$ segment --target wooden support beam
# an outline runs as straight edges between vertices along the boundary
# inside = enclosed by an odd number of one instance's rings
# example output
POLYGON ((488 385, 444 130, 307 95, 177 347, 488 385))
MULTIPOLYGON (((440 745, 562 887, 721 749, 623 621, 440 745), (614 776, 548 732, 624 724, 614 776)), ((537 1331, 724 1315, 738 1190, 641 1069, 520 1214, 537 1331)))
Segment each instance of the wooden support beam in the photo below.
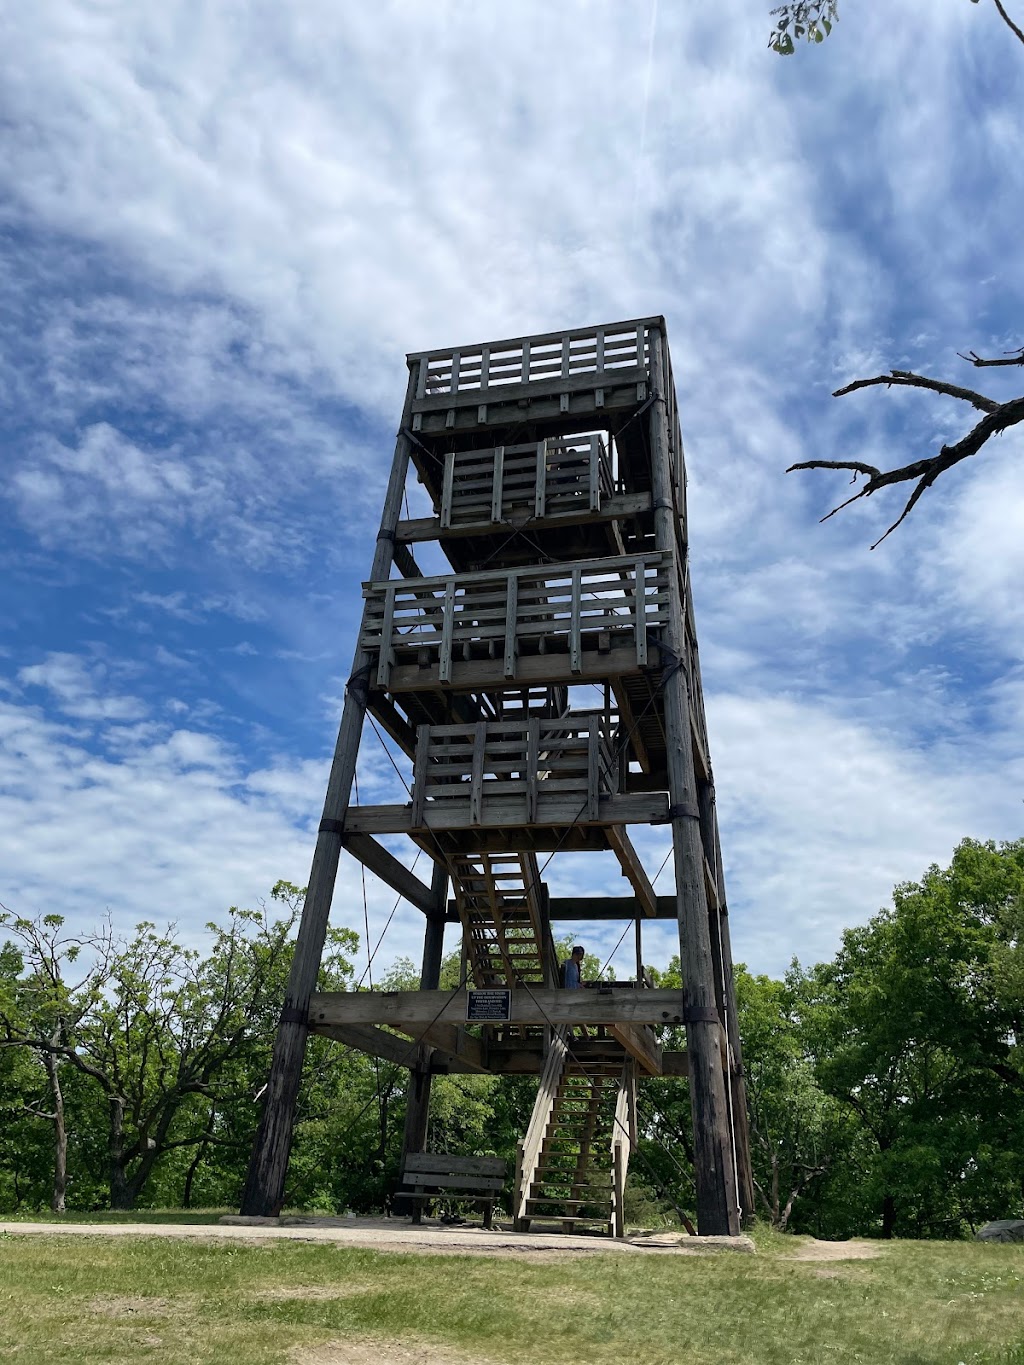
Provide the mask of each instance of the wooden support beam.
MULTIPOLYGON (((347 830, 342 836, 342 843, 346 850, 411 903, 428 915, 437 909, 431 889, 417 877, 375 839, 367 834, 347 830)), ((352 807, 350 813, 357 808, 352 807)))
POLYGON ((658 898, 655 894, 652 884, 632 843, 624 829, 620 827, 610 827, 606 836, 622 868, 623 874, 633 887, 645 917, 657 917, 658 909, 658 898))
MULTIPOLYGON (((631 648, 614 648, 605 653, 595 650, 582 649, 578 673, 572 670, 568 653, 521 654, 516 658, 513 678, 505 674, 505 656, 467 660, 451 657, 450 639, 443 669, 437 663, 393 665, 387 689, 393 694, 438 690, 468 691, 495 690, 511 685, 576 684, 591 681, 604 681, 638 673, 635 650, 631 648)), ((660 664, 658 647, 650 645, 649 650, 653 668, 660 664)))
MULTIPOLYGON (((396 1020, 393 1025, 418 1041, 456 1057, 462 1070, 483 1074, 488 1071, 485 1046, 479 1038, 466 1034, 464 1029, 454 1024, 440 1021, 421 1023, 407 1021, 401 1022, 396 1020)), ((421 991, 407 994, 439 996, 444 997, 450 993, 421 991)), ((356 995, 371 994, 357 991, 356 995)))
POLYGON ((655 1076, 662 1076, 662 1050, 649 1030, 640 1026, 624 1024, 611 1024, 608 1031, 620 1042, 628 1054, 635 1058, 642 1070, 647 1074, 655 1076))
POLYGON ((412 757, 415 749, 415 730, 402 715, 386 693, 379 691, 373 691, 369 694, 368 709, 384 730, 407 756, 412 757))
MULTIPOLYGON (((539 826, 589 826, 610 827, 663 820, 669 807, 666 793, 641 793, 599 796, 597 812, 593 814, 574 796, 545 795, 543 780, 539 781, 535 818, 530 820, 526 796, 491 797, 486 794, 486 784, 481 780, 464 800, 425 801, 421 807, 415 798, 422 789, 417 779, 412 805, 364 806, 350 808, 346 822, 347 831, 360 834, 406 833, 423 828, 435 831, 460 831, 474 827, 506 829, 539 826)), ((633 873, 626 873, 645 902, 645 913, 653 914, 655 897, 628 839, 623 833, 622 838, 629 846, 635 865, 633 873)))
POLYGON ((407 544, 399 540, 396 535, 396 540, 394 548, 394 563, 404 578, 420 578, 424 576, 407 544))
POLYGON ((405 1037, 395 1035, 373 1025, 359 1024, 332 1024, 326 1025, 312 1024, 309 1032, 326 1037, 385 1061, 411 1068, 416 1065, 418 1046, 405 1037))
POLYGON ((676 897, 672 895, 655 895, 653 916, 648 912, 634 895, 553 895, 551 902, 553 920, 635 920, 637 915, 645 915, 654 920, 676 920, 676 897))
MULTIPOLYGON (((670 671, 663 680, 667 766, 673 815, 672 830, 676 889, 679 911, 680 957, 685 988, 698 1231, 704 1235, 730 1235, 740 1231, 740 1209, 733 1155, 731 1108, 720 1056, 721 1025, 716 1004, 704 866, 704 852, 699 825, 698 795, 692 739, 693 728, 685 669, 670 671)), ((659 326, 649 329, 652 404, 649 425, 656 547, 660 552, 674 554, 677 572, 670 581, 666 642, 676 659, 686 658, 685 598, 678 580, 686 561, 680 562, 676 505, 682 508, 685 496, 678 477, 682 457, 667 418, 671 400, 665 338, 659 326)))
MULTIPOLYGON (((642 1024, 665 1025, 683 1022, 682 991, 675 989, 582 989, 574 992, 556 988, 530 987, 511 990, 511 1023, 524 1025, 565 1024, 642 1024)), ((309 1018, 312 1025, 360 1023, 391 1026, 450 1051, 456 1051, 454 1036, 441 1027, 459 1028, 465 1026, 467 995, 465 991, 452 992, 421 990, 389 992, 322 992, 311 997, 309 1018)))

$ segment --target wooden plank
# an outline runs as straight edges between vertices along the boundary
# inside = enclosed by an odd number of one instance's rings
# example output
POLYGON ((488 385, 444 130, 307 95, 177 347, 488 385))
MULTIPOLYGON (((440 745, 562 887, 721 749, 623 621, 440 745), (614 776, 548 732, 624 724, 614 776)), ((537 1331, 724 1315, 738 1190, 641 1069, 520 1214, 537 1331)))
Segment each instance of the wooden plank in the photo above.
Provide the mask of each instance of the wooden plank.
POLYGON ((403 1179, 404 1183, 438 1189, 455 1189, 483 1194, 500 1193, 504 1184, 504 1171, 499 1175, 485 1176, 445 1172, 441 1163, 425 1169, 411 1169, 407 1162, 403 1179))
POLYGON ((634 608, 635 622, 634 627, 637 667, 644 668, 648 667, 648 652, 646 598, 646 567, 643 559, 637 559, 634 568, 634 608))
POLYGON ((570 667, 572 672, 578 674, 581 668, 581 626, 582 570, 578 564, 572 568, 571 607, 569 650, 570 654, 570 667))
POLYGON ((482 810, 485 752, 487 740, 487 722, 481 721, 476 724, 473 744, 470 801, 470 823, 476 825, 482 823, 482 810))
POLYGON ((625 1235, 624 1208, 625 1169, 624 1168, 623 1143, 616 1141, 613 1145, 613 1236, 618 1239, 623 1239, 625 1235))
MULTIPOLYGON (((663 591, 669 583, 674 565, 674 555, 670 552, 652 551, 640 556, 600 556, 580 560, 575 564, 588 579, 603 582, 609 591, 614 589, 625 595, 629 585, 623 582, 624 575, 632 571, 639 557, 647 567, 659 571, 659 583, 663 591)), ((569 564, 527 565, 514 571, 526 582, 532 584, 540 591, 547 592, 553 582, 568 584, 571 580, 571 569, 569 564)), ((410 598, 423 599, 444 590, 454 575, 446 572, 401 585, 410 598)), ((509 571, 506 567, 457 575, 458 587, 466 591, 484 588, 506 578, 509 571)), ((381 598, 388 581, 367 580, 362 585, 364 599, 381 598)))
MULTIPOLYGON (((631 644, 629 648, 614 648, 606 653, 583 649, 579 673, 571 672, 568 654, 554 653, 518 656, 513 678, 520 685, 571 683, 590 680, 601 681, 638 673, 634 649, 631 644)), ((503 659, 453 660, 446 684, 454 691, 475 691, 501 687, 506 681, 503 659)), ((440 685, 437 663, 425 666, 397 664, 393 667, 389 690, 393 695, 426 690, 440 685)))
POLYGON ((444 458, 444 467, 441 505, 439 521, 442 530, 450 527, 451 523, 454 480, 455 451, 447 451, 444 458))
POLYGON ((615 853, 624 874, 632 885, 646 917, 656 917, 658 899, 654 892, 653 887, 640 859, 625 830, 620 828, 610 828, 607 836, 609 844, 615 853))
POLYGON ((412 757, 416 743, 415 731, 388 696, 381 691, 372 691, 369 696, 368 709, 384 730, 407 756, 412 757))
POLYGON ((498 523, 502 521, 503 505, 504 447, 498 446, 494 449, 493 466, 493 477, 491 503, 491 523, 498 523))
POLYGON ((662 1050, 649 1030, 639 1026, 615 1024, 609 1026, 609 1031, 622 1045, 628 1054, 632 1056, 646 1074, 659 1077, 662 1073, 662 1050))
POLYGON ((430 753, 430 725, 422 724, 417 727, 417 740, 413 774, 413 788, 412 803, 409 815, 411 828, 420 828, 424 822, 427 778, 430 753))
POLYGON ((506 1170, 506 1163, 502 1158, 453 1155, 445 1153, 409 1153, 403 1160, 403 1170, 407 1172, 425 1173, 430 1172, 442 1172, 453 1175, 472 1175, 484 1177, 498 1177, 503 1180, 506 1170))
MULTIPOLYGON (((465 1045, 477 1040, 465 1033, 466 992, 416 990, 391 992, 321 992, 310 998, 309 1019, 319 1025, 359 1023, 391 1026, 452 1052, 457 1052, 455 1033, 463 1032, 465 1045)), ((569 992, 561 989, 539 987, 515 988, 510 991, 510 1022, 523 1025, 624 1024, 674 1025, 683 1022, 683 991, 675 989, 585 989, 569 992)))
MULTIPOLYGON (((651 509, 651 494, 646 492, 613 495, 602 500, 601 506, 596 509, 572 505, 551 508, 546 519, 564 527, 609 522, 643 514, 651 509)), ((406 520, 399 523, 395 538, 400 542, 424 542, 438 539, 443 531, 446 539, 477 535, 486 530, 488 525, 485 521, 460 523, 443 529, 439 518, 426 517, 406 520)), ((537 519, 532 507, 529 513, 513 513, 505 519, 510 526, 519 527, 531 524, 537 519)))
POLYGON ((442 682, 449 682, 451 678, 453 633, 454 627, 454 609, 456 589, 455 578, 448 578, 445 588, 443 614, 442 635, 439 660, 439 677, 442 682))
POLYGON ((589 511, 599 513, 601 502, 600 470, 601 442, 595 434, 590 440, 589 463, 589 511))
POLYGON ((452 353, 450 375, 450 392, 456 394, 459 390, 460 371, 461 359, 460 352, 456 351, 452 353))
POLYGON ((587 776, 587 819, 592 822, 598 820, 600 801, 599 779, 600 773, 600 757, 599 742, 600 738, 599 719, 596 715, 591 715, 589 724, 587 776))
MULTIPOLYGON (((458 1059, 461 1070, 481 1074, 487 1073, 485 1045, 480 1039, 467 1033, 463 1026, 447 1022, 428 1021, 425 1025, 422 1020, 410 1023, 405 1018, 392 1020, 392 1026, 426 1044, 458 1059)), ((412 994, 442 996, 451 993, 441 992, 420 991, 412 994)), ((465 1002, 460 992, 456 998, 461 999, 465 1010, 465 1002)), ((356 991, 356 995, 366 994, 356 991)))
MULTIPOLYGON (((634 897, 551 897, 549 902, 551 921, 609 921, 634 919, 643 912, 640 901, 634 897)), ((656 897, 656 906, 654 914, 648 917, 663 920, 675 920, 677 916, 677 904, 675 895, 661 895, 656 897)))
POLYGON ((539 518, 544 518, 546 509, 546 478, 547 444, 544 440, 537 443, 535 486, 534 517, 539 518))
MULTIPOLYGON (((426 801, 422 813, 408 805, 386 805, 351 807, 345 828, 352 833, 379 834, 407 833, 424 828, 435 832, 464 830, 472 827, 516 829, 534 825, 552 827, 579 825, 608 829, 610 844, 614 830, 616 856, 620 840, 628 841, 621 826, 664 821, 668 811, 668 799, 666 793, 632 793, 601 796, 596 816, 589 815, 586 795, 581 799, 578 791, 546 796, 543 779, 539 784, 535 819, 529 820, 525 802, 518 795, 482 796, 479 820, 473 820, 472 797, 442 801, 426 801)), ((645 907, 645 914, 653 915, 656 898, 633 850, 631 859, 627 853, 619 859, 645 907)))
POLYGON ((527 770, 526 779, 527 785, 526 818, 527 825, 536 823, 538 794, 538 771, 540 759, 540 717, 530 716, 527 728, 527 753, 526 758, 527 770))
POLYGON ((397 1036, 373 1025, 359 1024, 341 1024, 321 1025, 314 1023, 310 1027, 311 1032, 330 1038, 352 1048, 394 1064, 411 1067, 415 1064, 418 1045, 410 1042, 409 1038, 397 1036))
POLYGON ((389 584, 385 592, 384 610, 381 628, 381 640, 376 677, 377 686, 382 689, 386 689, 389 681, 394 655, 391 643, 395 602, 396 584, 389 584))
POLYGON ((503 671, 505 679, 513 677, 516 670, 517 648, 517 636, 516 632, 518 613, 518 576, 510 573, 507 580, 506 617, 503 662, 503 671))
POLYGON ((347 829, 341 837, 342 846, 369 869, 424 913, 431 914, 437 910, 435 893, 380 843, 367 834, 352 832, 347 829))

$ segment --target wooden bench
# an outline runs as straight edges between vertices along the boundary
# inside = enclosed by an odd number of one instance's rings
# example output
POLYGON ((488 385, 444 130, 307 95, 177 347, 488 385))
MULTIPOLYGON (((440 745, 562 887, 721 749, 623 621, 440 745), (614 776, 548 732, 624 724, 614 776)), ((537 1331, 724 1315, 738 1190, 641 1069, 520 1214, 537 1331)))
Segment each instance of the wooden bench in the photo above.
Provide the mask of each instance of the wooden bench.
POLYGON ((452 1156, 442 1153, 411 1153, 406 1156, 402 1170, 403 1196, 414 1203, 412 1220, 415 1225, 422 1221, 423 1204, 441 1195, 450 1195, 480 1204, 484 1211, 483 1228, 491 1228, 494 1202, 502 1191, 506 1176, 506 1164, 501 1158, 452 1156))

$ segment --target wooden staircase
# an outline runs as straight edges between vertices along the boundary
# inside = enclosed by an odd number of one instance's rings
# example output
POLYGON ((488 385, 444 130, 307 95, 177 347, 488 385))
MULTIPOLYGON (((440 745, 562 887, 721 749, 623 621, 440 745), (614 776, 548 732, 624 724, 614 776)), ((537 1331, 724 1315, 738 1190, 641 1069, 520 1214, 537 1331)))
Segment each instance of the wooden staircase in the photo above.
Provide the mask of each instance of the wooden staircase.
POLYGON ((536 856, 531 853, 483 853, 456 856, 449 862, 457 910, 462 924, 470 974, 477 988, 551 985, 555 982, 556 961, 553 940, 541 912, 541 882, 536 856))
POLYGON ((623 1195, 630 1154, 636 1143, 636 1064, 617 1044, 608 1039, 604 1057, 599 1052, 583 1064, 575 1059, 563 1028, 554 1033, 528 1132, 520 1146, 515 1192, 516 1230, 528 1231, 532 1220, 556 1220, 565 1233, 579 1228, 600 1229, 618 1238, 624 1235, 623 1195))

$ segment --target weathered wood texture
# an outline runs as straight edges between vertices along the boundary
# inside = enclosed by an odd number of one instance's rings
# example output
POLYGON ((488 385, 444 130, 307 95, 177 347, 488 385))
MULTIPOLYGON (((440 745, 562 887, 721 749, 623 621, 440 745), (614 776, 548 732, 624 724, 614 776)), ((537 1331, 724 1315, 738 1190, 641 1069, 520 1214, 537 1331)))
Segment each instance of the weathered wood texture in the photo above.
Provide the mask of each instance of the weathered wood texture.
POLYGON ((375 685, 396 692, 440 685, 513 685, 520 681, 537 681, 524 666, 528 660, 553 654, 567 659, 566 681, 608 676, 614 653, 631 657, 616 661, 618 672, 648 668, 648 633, 666 624, 671 556, 650 555, 616 556, 566 565, 532 566, 417 579, 368 582, 364 587, 365 607, 359 647, 377 660, 375 685))
POLYGON ((507 1165, 502 1159, 453 1156, 443 1153, 408 1153, 403 1160, 401 1176, 404 1185, 403 1198, 414 1204, 413 1223, 421 1222, 423 1205, 440 1196, 460 1198, 480 1204, 484 1211, 483 1227, 490 1229, 494 1203, 504 1187, 507 1165))
POLYGON ((532 443, 446 453, 437 528, 441 537, 461 528, 490 529, 517 519, 539 521, 600 514, 602 503, 614 493, 611 465, 605 443, 596 435, 564 439, 551 438, 532 443))
POLYGON ((397 828, 463 828, 478 825, 573 823, 578 816, 591 824, 600 821, 600 798, 615 795, 619 785, 619 759, 611 726, 600 713, 554 719, 535 717, 463 725, 419 726, 411 808, 363 808, 357 818, 367 820, 366 810, 403 810, 397 828), (555 819, 547 819, 549 807, 555 819))
MULTIPOLYGON (((426 1145, 431 1087, 431 1066, 430 1049, 422 1043, 417 1047, 415 1063, 411 1069, 406 1098, 406 1110, 403 1140, 403 1156, 424 1151, 426 1145)), ((431 890, 434 912, 426 920, 424 928, 424 944, 419 987, 424 990, 437 990, 443 954, 444 921, 437 913, 437 908, 445 903, 449 880, 447 867, 437 862, 433 870, 431 890)))
MULTIPOLYGON (((565 503, 554 510, 546 510, 544 518, 538 520, 534 506, 505 508, 504 521, 507 527, 518 529, 529 527, 534 530, 573 527, 634 517, 651 509, 651 494, 644 492, 623 494, 610 493, 602 497, 599 508, 590 507, 589 502, 565 503)), ((440 516, 402 520, 396 532, 399 543, 413 543, 436 540, 443 536, 446 541, 463 537, 476 536, 483 530, 494 530, 491 526, 467 520, 459 521, 448 527, 442 527, 440 516)))
POLYGON ((446 350, 410 354, 409 362, 419 362, 415 405, 428 398, 445 400, 460 393, 476 403, 486 403, 505 388, 579 380, 593 386, 596 377, 607 373, 614 379, 616 370, 646 370, 649 326, 658 319, 639 319, 592 328, 510 339, 446 350))
MULTIPOLYGON (((667 643, 682 665, 665 677, 664 690, 667 761, 672 812, 673 850, 678 902, 681 962, 685 987, 687 1040, 693 1120, 698 1229, 703 1235, 732 1235, 739 1231, 739 1202, 736 1188, 729 1100, 722 1069, 719 1036, 721 1025, 716 1005, 705 876, 705 852, 701 839, 696 778, 691 741, 691 698, 688 685, 685 590, 677 577, 670 598, 667 643)), ((679 473, 682 449, 673 443, 670 418, 668 372, 661 331, 653 328, 650 334, 652 394, 654 402, 649 414, 656 540, 659 551, 677 553, 683 488, 679 473)))
MULTIPOLYGON (((683 992, 672 989, 585 989, 571 992, 556 988, 527 988, 511 990, 511 1024, 558 1025, 680 1024, 683 1019, 683 992)), ((309 1019, 317 1024, 354 1023, 389 1025, 418 1036, 427 1026, 464 1026, 466 1018, 467 992, 423 991, 371 992, 317 992, 310 998, 309 1019)))

